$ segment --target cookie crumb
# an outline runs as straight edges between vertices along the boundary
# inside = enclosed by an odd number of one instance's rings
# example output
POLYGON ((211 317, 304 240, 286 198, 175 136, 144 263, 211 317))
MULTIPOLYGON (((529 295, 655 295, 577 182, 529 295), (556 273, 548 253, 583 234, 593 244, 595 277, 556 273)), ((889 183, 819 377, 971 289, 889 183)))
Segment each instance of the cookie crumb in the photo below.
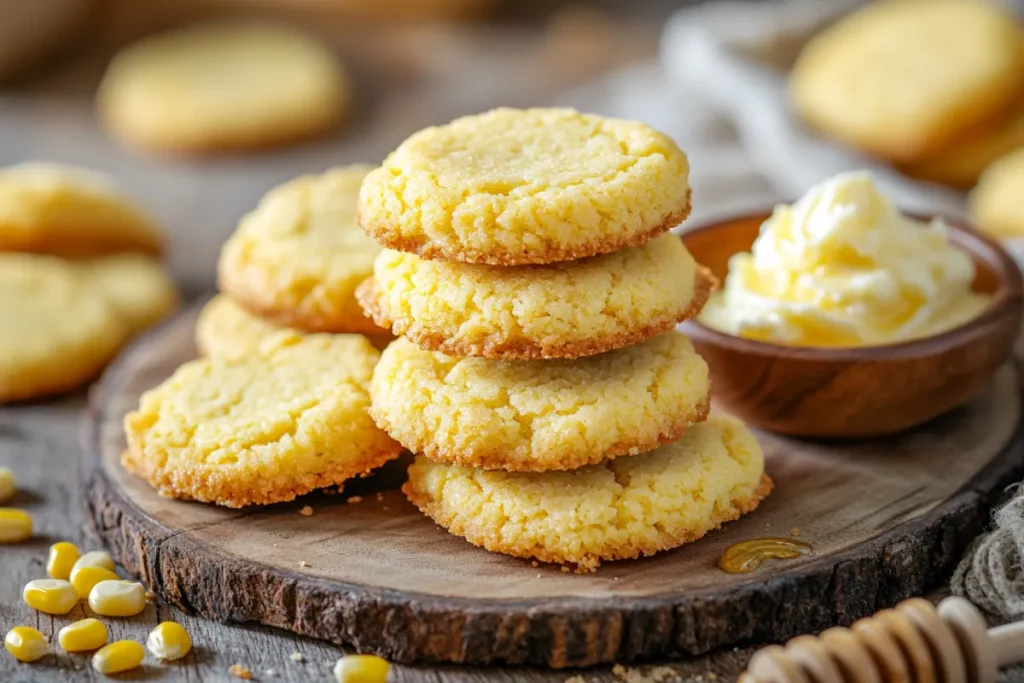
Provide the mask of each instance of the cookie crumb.
POLYGON ((299 514, 306 517, 312 516, 314 513, 313 507, 306 505, 299 510, 299 514))
POLYGON ((377 494, 376 492, 376 499, 378 502, 383 501, 384 497, 384 496, 382 492, 378 492, 377 494))
POLYGON ((531 562, 531 566, 535 568, 537 568, 539 567, 539 563, 535 560, 531 562))
POLYGON ((790 535, 794 537, 798 537, 800 534, 800 530, 795 527, 790 530, 790 535))
POLYGON ((303 567, 308 567, 312 566, 307 562, 308 561, 302 560, 298 562, 298 566, 303 567))
POLYGON ((579 675, 575 675, 565 680, 564 683, 586 683, 585 679, 579 675))
MULTIPOLYGON (((645 674, 641 670, 627 668, 621 665, 615 665, 612 670, 613 676, 622 683, 669 683, 676 682, 681 680, 679 673, 673 668, 665 666, 654 667, 645 674)), ((699 675, 696 680, 701 680, 699 675)))
POLYGON ((235 663, 229 667, 229 673, 238 678, 244 680, 251 680, 252 675, 250 670, 240 664, 235 663))
POLYGON ((714 681, 718 679, 718 675, 716 673, 712 672, 708 672, 706 677, 710 680, 714 681))
POLYGON ((269 677, 273 677, 277 674, 276 670, 272 669, 267 669, 264 673, 266 674, 265 675, 269 677))
POLYGON ((564 573, 568 573, 571 571, 569 567, 564 565, 561 566, 561 571, 564 573))
POLYGON ((360 496, 352 496, 347 499, 347 503, 352 504, 357 504, 362 502, 363 498, 360 496))
POLYGON ((291 661, 300 663, 305 661, 305 657, 301 652, 295 651, 289 655, 291 661))

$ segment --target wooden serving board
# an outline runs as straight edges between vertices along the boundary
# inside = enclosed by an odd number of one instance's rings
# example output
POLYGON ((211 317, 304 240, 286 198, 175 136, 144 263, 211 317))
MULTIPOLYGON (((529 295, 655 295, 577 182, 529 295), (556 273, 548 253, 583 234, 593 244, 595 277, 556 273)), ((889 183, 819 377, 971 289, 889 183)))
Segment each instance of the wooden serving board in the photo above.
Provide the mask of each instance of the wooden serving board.
POLYGON ((117 560, 169 602, 208 618, 232 622, 255 621, 406 662, 525 663, 560 667, 697 654, 725 645, 778 640, 855 619, 936 585, 949 574, 967 543, 982 529, 995 496, 1024 471, 1024 434, 1021 427, 1021 386, 1016 369, 1004 367, 984 396, 935 422, 900 437, 854 443, 815 443, 759 434, 777 488, 756 512, 693 544, 641 560, 607 564, 592 575, 576 575, 487 552, 450 535, 421 515, 396 489, 403 472, 397 466, 351 487, 364 498, 355 505, 340 495, 314 494, 288 504, 237 510, 161 498, 147 484, 121 469, 118 458, 125 447, 121 421, 142 394, 195 354, 191 336, 198 309, 192 307, 142 339, 111 367, 92 395, 84 437, 93 466, 86 487, 90 518, 117 560), (813 557, 767 563, 749 575, 726 574, 715 566, 725 548, 743 539, 788 535, 793 528, 814 547, 813 557), (315 508, 313 517, 297 514, 305 504, 315 508))

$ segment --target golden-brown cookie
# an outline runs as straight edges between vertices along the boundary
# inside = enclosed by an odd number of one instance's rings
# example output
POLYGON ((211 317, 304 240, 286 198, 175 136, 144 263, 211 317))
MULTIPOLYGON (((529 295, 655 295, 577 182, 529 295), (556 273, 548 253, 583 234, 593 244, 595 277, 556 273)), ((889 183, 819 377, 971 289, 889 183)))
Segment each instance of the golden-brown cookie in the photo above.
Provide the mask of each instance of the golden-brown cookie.
POLYGON ((228 296, 222 294, 214 297, 204 305, 197 320, 194 335, 196 347, 200 354, 204 356, 231 358, 238 358, 261 353, 260 349, 268 338, 277 335, 293 335, 299 338, 305 334, 300 331, 277 325, 253 315, 238 305, 228 296))
POLYGON ((237 302, 257 315, 279 324, 312 332, 338 332, 383 333, 381 329, 365 316, 355 297, 356 286, 372 273, 373 261, 382 249, 362 232, 356 221, 356 205, 360 184, 371 168, 365 165, 331 170, 321 175, 303 176, 271 190, 260 202, 256 209, 243 218, 237 230, 223 246, 218 267, 220 288, 237 302))
POLYGON ((105 296, 85 279, 76 265, 55 257, 28 254, 0 253, 0 327, 0 403, 43 397, 72 389, 95 377, 115 354, 127 338, 130 331, 105 296))
POLYGON ((923 180, 964 188, 969 188, 975 185, 982 173, 996 160, 1016 150, 1024 147, 1024 106, 1020 106, 1010 117, 951 149, 942 153, 910 164, 901 165, 900 170, 908 175, 923 180))
POLYGON ((790 98, 797 113, 812 126, 848 144, 895 161, 912 162, 943 153, 1007 113, 1019 98, 1024 86, 1024 36, 1013 16, 996 2, 953 0, 885 0, 874 2, 844 18, 814 37, 803 50, 790 76, 790 98))
POLYGON ((970 197, 970 206, 973 219, 979 229, 998 238, 1017 238, 1024 237, 1024 147, 996 162, 986 170, 970 197))
POLYGON ((691 542, 750 511, 771 491, 772 483, 765 473, 762 449, 748 429, 732 416, 712 416, 706 422, 692 426, 681 439, 646 453, 595 464, 572 471, 535 473, 490 471, 437 463, 419 455, 409 470, 409 480, 402 489, 412 502, 442 527, 492 552, 575 566, 578 571, 594 571, 602 561, 637 558, 691 542))
POLYGON ((500 267, 423 260, 412 254, 387 250, 375 262, 374 277, 366 281, 357 292, 361 305, 376 323, 412 340, 420 347, 453 355, 511 359, 574 358, 592 355, 634 344, 669 330, 701 310, 716 282, 710 272, 698 266, 677 235, 663 235, 641 246, 583 260, 539 266, 500 267))
POLYGON ((43 253, 72 257, 85 257, 124 252, 161 253, 162 238, 158 227, 148 215, 117 189, 113 178, 92 170, 58 164, 40 162, 19 164, 0 169, 0 251, 17 251, 43 253))
POLYGON ((98 110, 108 130, 119 139, 146 149, 183 153, 200 153, 268 147, 321 134, 335 126, 343 118, 349 102, 349 81, 331 50, 310 37, 284 25, 255 23, 214 24, 182 29, 147 38, 121 51, 111 62, 98 93, 98 110))
POLYGON ((679 438, 692 423, 705 419, 708 409, 710 383, 707 365, 682 334, 671 332, 630 347, 576 360, 503 361, 479 358, 459 358, 422 350, 402 337, 386 348, 373 375, 371 413, 377 424, 408 449, 438 461, 488 469, 516 471, 567 470, 619 456, 643 452, 679 438))
POLYGON ((166 496, 203 501, 231 507, 287 501, 317 488, 337 485, 367 473, 399 455, 401 447, 375 426, 365 410, 370 403, 367 388, 378 353, 364 338, 354 335, 310 335, 300 338, 289 336, 267 339, 262 354, 238 358, 205 358, 184 364, 168 380, 142 395, 139 407, 124 418, 128 447, 122 462, 166 496))
POLYGON ((366 233, 388 248, 417 254, 425 259, 496 265, 543 264, 583 258, 641 244, 682 222, 690 212, 689 165, 686 156, 670 138, 640 123, 582 114, 570 109, 504 109, 458 119, 447 125, 425 129, 406 140, 365 181, 360 193, 359 219, 366 233))
POLYGON ((173 281, 163 265, 149 257, 136 254, 121 254, 76 263, 88 282, 102 293, 133 336, 161 321, 179 306, 179 295, 173 281))

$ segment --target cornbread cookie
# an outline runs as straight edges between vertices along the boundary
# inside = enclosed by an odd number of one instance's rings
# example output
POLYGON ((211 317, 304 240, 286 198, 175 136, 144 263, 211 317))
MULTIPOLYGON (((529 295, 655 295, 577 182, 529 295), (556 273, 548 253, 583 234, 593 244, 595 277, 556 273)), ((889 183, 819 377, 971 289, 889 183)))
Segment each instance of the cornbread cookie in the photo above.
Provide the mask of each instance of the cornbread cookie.
POLYGON ((238 229, 224 245, 219 262, 219 282, 221 289, 250 311, 279 324, 314 332, 383 332, 363 314, 354 294, 357 285, 372 273, 374 260, 382 249, 362 232, 356 221, 356 204, 360 185, 371 167, 353 166, 298 178, 276 188, 265 196, 254 211, 243 218, 238 229))
POLYGON ((50 163, 25 163, 0 169, 0 251, 17 251, 43 253, 72 257, 86 257, 121 252, 138 252, 157 254, 162 250, 162 239, 158 228, 150 217, 117 189, 112 177, 92 170, 50 163))
POLYGON ((0 403, 41 397, 69 390, 96 376, 115 354, 128 335, 127 329, 105 297, 85 280, 75 265, 55 257, 27 254, 0 253, 0 337, 0 403))
POLYGON ((988 234, 1002 238, 1017 238, 1024 237, 1024 147, 1022 149, 1001 159, 986 170, 970 197, 971 214, 977 227, 988 234))
POLYGON ((297 338, 303 336, 302 332, 271 323, 251 314, 236 304, 229 296, 217 295, 205 304, 199 314, 194 332, 195 343, 200 355, 231 358, 238 358, 260 353, 260 349, 268 338, 277 335, 293 335, 297 338))
POLYGON ((810 124, 844 142, 896 161, 911 162, 943 152, 1008 112, 1024 89, 1024 37, 1013 16, 996 2, 952 0, 884 0, 869 5, 844 18, 812 39, 802 52, 792 72, 790 82, 791 101, 798 114, 810 124))
POLYGON ((365 474, 400 454, 400 447, 375 426, 365 411, 369 403, 367 388, 378 352, 359 336, 310 335, 301 338, 280 337, 267 340, 263 354, 240 358, 206 358, 186 363, 161 385, 143 394, 138 409, 124 417, 128 446, 122 462, 167 496, 211 502, 230 507, 286 501, 317 488, 340 484, 348 479, 365 474))
POLYGON ((437 461, 482 468, 515 471, 568 470, 622 455, 641 453, 679 438, 690 425, 706 418, 710 391, 708 367, 685 336, 672 332, 629 347, 577 360, 509 361, 453 357, 420 349, 402 337, 384 350, 371 383, 371 414, 378 425, 408 449, 437 461))
POLYGON ((669 330, 700 311, 715 283, 712 274, 698 266, 678 237, 664 234, 641 246, 583 260, 540 266, 502 267, 428 261, 404 252, 386 251, 375 262, 374 277, 362 284, 356 295, 376 323, 412 340, 420 347, 452 355, 510 359, 573 358, 596 354, 636 343, 669 330))
POLYGON ((685 220, 690 210, 687 157, 670 138, 642 124, 579 113, 570 109, 512 109, 502 108, 420 131, 401 144, 364 182, 359 199, 359 219, 365 231, 384 246, 430 259, 497 265, 543 264, 582 258, 641 244, 685 220))
POLYGON ((98 112, 112 135, 140 147, 162 151, 194 153, 267 147, 319 134, 335 126, 344 115, 349 99, 349 81, 333 54, 322 44, 286 26, 258 23, 208 25, 180 30, 145 39, 121 51, 111 62, 98 93, 98 112))
POLYGON ((145 256, 130 254, 123 254, 78 263, 88 281, 105 296, 115 312, 126 325, 130 334, 134 335, 154 325, 171 313, 179 304, 178 292, 166 270, 160 263, 145 256))
POLYGON ((773 486, 764 471, 763 452, 751 432, 735 418, 717 415, 691 427, 681 439, 646 453, 591 465, 573 471, 537 473, 486 471, 461 466, 435 463, 419 455, 411 466, 403 491, 418 508, 447 530, 491 551, 548 562, 575 565, 578 571, 594 571, 602 561, 637 558, 688 543, 756 508, 773 486))
POLYGON ((908 175, 923 180, 964 188, 972 187, 988 166, 1001 157, 1020 148, 1024 148, 1024 106, 1020 106, 1013 116, 979 135, 950 150, 920 161, 900 166, 900 170, 908 175))

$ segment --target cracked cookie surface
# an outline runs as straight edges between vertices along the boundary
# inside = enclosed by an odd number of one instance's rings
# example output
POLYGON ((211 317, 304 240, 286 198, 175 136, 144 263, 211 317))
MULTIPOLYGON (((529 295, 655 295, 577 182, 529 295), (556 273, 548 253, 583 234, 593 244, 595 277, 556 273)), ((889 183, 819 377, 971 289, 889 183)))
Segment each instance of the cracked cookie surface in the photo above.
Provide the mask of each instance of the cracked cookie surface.
POLYGON ((103 173, 83 168, 52 163, 34 162, 15 165, 0 169, 0 251, 16 251, 42 253, 78 258, 125 252, 138 252, 156 255, 162 251, 163 241, 159 229, 151 217, 119 190, 113 178, 103 173))
POLYGON ((567 470, 619 456, 643 452, 679 438, 691 424, 707 416, 710 383, 707 365, 682 334, 671 332, 622 349, 575 360, 508 361, 479 358, 460 358, 423 350, 404 338, 397 339, 383 353, 371 383, 371 413, 378 425, 408 449, 438 461, 483 468, 516 471, 567 470))
POLYGON ((315 489, 338 484, 367 473, 399 455, 401 447, 375 426, 366 411, 369 401, 367 388, 378 353, 362 336, 310 335, 302 337, 276 335, 265 340, 263 354, 240 358, 205 358, 184 364, 169 379, 141 396, 139 408, 124 417, 128 447, 122 460, 126 467, 143 477, 163 495, 233 507, 287 501, 315 489))
POLYGON ((539 266, 502 267, 429 261, 404 252, 385 251, 375 261, 373 278, 361 285, 356 294, 365 311, 381 326, 410 339, 420 347, 450 355, 513 359, 572 358, 593 355, 636 343, 669 330, 701 310, 715 282, 709 272, 699 267, 678 237, 665 234, 641 246, 583 260, 539 266))
POLYGON ((365 231, 385 247, 417 254, 425 259, 501 265, 543 264, 582 258, 639 245, 684 221, 690 210, 687 157, 670 138, 640 123, 578 113, 570 109, 502 109, 463 118, 415 133, 390 154, 381 167, 368 175, 360 192, 359 219, 365 231))
POLYGON ((374 259, 383 250, 362 232, 356 221, 356 203, 360 185, 371 166, 354 166, 331 170, 321 175, 309 175, 292 180, 270 191, 253 211, 242 219, 238 228, 223 247, 218 266, 220 288, 250 311, 275 323, 311 332, 382 332, 362 311, 354 296, 355 288, 372 273, 374 259))
POLYGON ((419 455, 409 470, 409 480, 402 489, 412 502, 442 527, 490 551, 548 562, 574 565, 578 571, 593 571, 602 561, 637 558, 688 543, 756 508, 773 486, 764 472, 763 453, 753 434, 732 416, 712 415, 706 422, 692 426, 680 440, 643 454, 611 460, 572 471, 536 473, 485 471, 457 465, 439 464, 419 455))
POLYGON ((88 282, 76 265, 59 258, 32 254, 0 253, 0 326, 0 403, 41 397, 69 390, 96 376, 129 337, 129 329, 102 292, 88 282))

